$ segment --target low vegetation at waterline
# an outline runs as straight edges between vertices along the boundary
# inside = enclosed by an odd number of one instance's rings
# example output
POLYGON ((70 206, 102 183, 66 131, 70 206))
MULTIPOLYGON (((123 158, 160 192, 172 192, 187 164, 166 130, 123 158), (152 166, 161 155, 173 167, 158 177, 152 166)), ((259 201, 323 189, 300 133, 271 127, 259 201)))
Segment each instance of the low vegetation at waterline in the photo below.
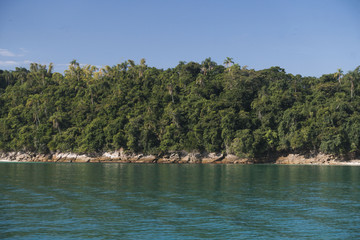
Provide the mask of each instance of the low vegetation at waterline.
POLYGON ((26 151, 42 153, 55 152, 96 153, 121 149, 136 153, 158 153, 183 150, 190 151, 231 153, 243 157, 256 157, 280 152, 291 153, 318 152, 339 155, 351 153, 356 155, 359 151, 360 141, 360 66, 345 74, 340 70, 335 73, 325 74, 319 78, 288 74, 282 68, 277 67, 256 71, 233 63, 231 58, 227 58, 222 66, 207 58, 202 63, 190 62, 180 62, 176 67, 165 70, 147 66, 144 59, 138 64, 131 60, 111 67, 107 66, 101 69, 89 65, 81 66, 74 60, 64 74, 52 73, 52 63, 48 66, 32 63, 29 70, 17 67, 14 71, 0 71, 0 151, 26 151))

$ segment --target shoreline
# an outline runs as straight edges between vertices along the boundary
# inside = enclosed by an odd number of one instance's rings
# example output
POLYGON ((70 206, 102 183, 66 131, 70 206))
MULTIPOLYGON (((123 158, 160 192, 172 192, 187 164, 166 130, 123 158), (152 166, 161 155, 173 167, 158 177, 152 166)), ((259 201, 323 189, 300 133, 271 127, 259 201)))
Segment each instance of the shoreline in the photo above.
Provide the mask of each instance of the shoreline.
POLYGON ((159 155, 149 155, 129 153, 119 150, 120 151, 106 152, 102 154, 85 154, 67 153, 39 154, 28 152, 0 152, 0 162, 57 162, 80 163, 143 163, 166 164, 261 164, 292 165, 332 165, 355 166, 360 166, 360 159, 353 159, 347 160, 331 155, 320 153, 314 155, 292 154, 283 155, 269 158, 264 157, 260 158, 241 158, 235 155, 218 153, 200 153, 196 152, 190 153, 183 151, 167 153, 159 155))

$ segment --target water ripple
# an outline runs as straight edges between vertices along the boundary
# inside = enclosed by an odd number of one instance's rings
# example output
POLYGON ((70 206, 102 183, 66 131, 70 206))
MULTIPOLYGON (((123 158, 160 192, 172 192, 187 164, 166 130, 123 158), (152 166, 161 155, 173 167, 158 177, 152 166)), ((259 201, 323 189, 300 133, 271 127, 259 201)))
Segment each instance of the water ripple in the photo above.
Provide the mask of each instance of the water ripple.
POLYGON ((157 165, 115 164, 32 164, 0 163, 0 237, 6 239, 99 239, 254 239, 355 239, 360 237, 360 168, 352 167, 275 166, 271 165, 249 166, 225 165, 157 165))

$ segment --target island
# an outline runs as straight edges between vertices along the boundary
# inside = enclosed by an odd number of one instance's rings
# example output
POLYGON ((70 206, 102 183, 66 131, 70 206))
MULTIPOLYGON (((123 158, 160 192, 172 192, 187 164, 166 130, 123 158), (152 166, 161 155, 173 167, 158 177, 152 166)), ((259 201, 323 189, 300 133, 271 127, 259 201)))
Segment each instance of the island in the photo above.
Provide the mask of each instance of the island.
POLYGON ((229 57, 220 65, 208 58, 201 62, 180 62, 175 68, 163 69, 148 66, 143 58, 138 64, 131 60, 112 66, 100 68, 90 65, 81 65, 74 59, 64 73, 53 72, 53 64, 46 65, 31 63, 29 69, 0 70, 0 159, 7 161, 73 162, 124 162, 147 163, 237 163, 320 164, 359 164, 360 128, 360 66, 346 73, 341 70, 318 77, 294 75, 279 67, 256 70, 235 63, 229 57))

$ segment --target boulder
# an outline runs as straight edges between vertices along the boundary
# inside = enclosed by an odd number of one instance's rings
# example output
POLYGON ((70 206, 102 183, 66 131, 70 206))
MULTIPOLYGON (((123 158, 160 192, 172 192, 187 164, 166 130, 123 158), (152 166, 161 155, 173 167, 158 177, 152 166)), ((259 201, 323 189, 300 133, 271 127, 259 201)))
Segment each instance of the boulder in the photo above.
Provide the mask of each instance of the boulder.
POLYGON ((169 155, 170 154, 166 155, 163 156, 157 160, 157 163, 178 163, 181 159, 179 153, 172 153, 169 155))
POLYGON ((142 155, 138 157, 137 160, 136 160, 132 162, 139 163, 156 163, 157 159, 157 156, 153 155, 146 155, 144 156, 142 155))
POLYGON ((227 154, 229 155, 226 155, 224 159, 220 162, 227 164, 234 164, 235 162, 239 162, 241 160, 238 156, 231 154, 227 154))
POLYGON ((35 155, 32 159, 32 161, 37 162, 45 162, 52 161, 52 155, 48 154, 37 154, 39 155, 35 155))
POLYGON ((82 154, 84 155, 77 155, 77 158, 76 156, 75 162, 91 162, 89 161, 93 158, 86 156, 88 155, 82 154))
POLYGON ((121 155, 121 152, 120 151, 117 151, 113 152, 107 152, 103 153, 102 157, 104 158, 111 159, 120 159, 121 155))
POLYGON ((224 154, 218 153, 210 153, 208 154, 204 154, 204 155, 201 160, 201 163, 213 163, 220 162, 223 158, 224 160, 224 154))

